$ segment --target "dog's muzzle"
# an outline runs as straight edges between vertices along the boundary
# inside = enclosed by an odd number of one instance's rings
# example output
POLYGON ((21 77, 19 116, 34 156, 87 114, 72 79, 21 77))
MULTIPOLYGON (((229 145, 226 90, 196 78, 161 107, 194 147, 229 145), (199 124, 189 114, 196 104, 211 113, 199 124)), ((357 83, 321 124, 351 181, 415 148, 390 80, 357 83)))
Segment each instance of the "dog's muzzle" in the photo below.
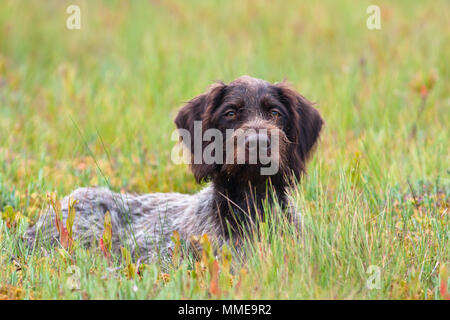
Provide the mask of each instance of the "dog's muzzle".
POLYGON ((245 149, 250 152, 256 152, 259 150, 263 152, 265 151, 269 151, 270 149, 271 142, 268 134, 263 132, 256 132, 248 135, 245 135, 245 149))

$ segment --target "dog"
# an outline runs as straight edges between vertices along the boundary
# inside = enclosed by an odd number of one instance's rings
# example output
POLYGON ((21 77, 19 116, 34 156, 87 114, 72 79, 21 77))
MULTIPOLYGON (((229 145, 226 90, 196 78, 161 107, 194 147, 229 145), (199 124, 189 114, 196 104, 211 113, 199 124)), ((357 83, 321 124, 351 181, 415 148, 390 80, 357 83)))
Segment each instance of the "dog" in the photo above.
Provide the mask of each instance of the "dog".
MULTIPOLYGON (((294 225, 300 226, 301 215, 289 199, 288 192, 306 171, 306 163, 317 143, 324 121, 311 102, 297 92, 286 82, 273 84, 266 81, 243 75, 228 84, 220 82, 214 84, 204 93, 187 102, 176 115, 175 123, 180 133, 195 136, 196 124, 201 124, 200 134, 204 134, 211 128, 216 136, 212 156, 214 161, 207 161, 202 158, 196 159, 195 154, 203 155, 208 147, 207 138, 196 145, 194 139, 182 139, 182 143, 189 152, 189 161, 192 172, 197 182, 210 184, 197 194, 155 193, 142 195, 115 193, 106 188, 79 188, 60 202, 63 220, 67 219, 70 199, 76 200, 74 207, 76 212, 72 236, 86 246, 97 243, 103 234, 105 213, 110 212, 112 228, 112 247, 115 251, 122 246, 127 247, 137 256, 151 260, 162 254, 167 254, 173 246, 172 237, 175 230, 186 244, 193 238, 206 234, 219 245, 240 238, 245 231, 251 229, 254 221, 264 219, 264 208, 278 203, 277 214, 285 214, 294 225), (256 161, 250 162, 251 150, 265 151, 277 170, 262 175, 262 170, 268 166, 262 163, 260 154, 256 156, 256 161), (240 150, 243 161, 237 162, 240 150), (220 141, 220 135, 228 137, 220 141)), ((59 234, 54 224, 54 209, 50 207, 28 231, 28 237, 34 241, 57 242, 59 234)))

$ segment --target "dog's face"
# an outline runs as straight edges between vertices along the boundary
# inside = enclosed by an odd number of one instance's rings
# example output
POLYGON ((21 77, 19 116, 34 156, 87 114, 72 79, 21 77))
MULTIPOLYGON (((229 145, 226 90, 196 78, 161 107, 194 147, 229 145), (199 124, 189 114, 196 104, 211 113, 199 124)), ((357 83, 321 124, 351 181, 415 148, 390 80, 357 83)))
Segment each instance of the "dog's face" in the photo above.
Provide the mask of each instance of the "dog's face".
MULTIPOLYGON (((243 76, 226 85, 221 83, 213 85, 209 91, 189 101, 180 111, 175 120, 178 129, 183 129, 190 133, 191 137, 196 136, 195 131, 195 122, 201 123, 201 130, 203 134, 209 129, 215 129, 215 133, 221 134, 205 140, 211 140, 217 148, 212 153, 217 161, 208 161, 202 158, 194 161, 194 139, 185 144, 190 148, 193 156, 191 162, 192 169, 197 181, 213 179, 218 176, 232 177, 251 182, 260 182, 271 177, 288 177, 293 174, 298 179, 305 170, 305 163, 318 138, 323 122, 317 110, 313 108, 310 102, 286 84, 272 84, 260 79, 243 76), (261 168, 274 169, 262 172, 261 168), (217 150, 223 151, 219 155, 217 150)), ((206 150, 209 142, 204 140, 200 143, 201 153, 206 150)))

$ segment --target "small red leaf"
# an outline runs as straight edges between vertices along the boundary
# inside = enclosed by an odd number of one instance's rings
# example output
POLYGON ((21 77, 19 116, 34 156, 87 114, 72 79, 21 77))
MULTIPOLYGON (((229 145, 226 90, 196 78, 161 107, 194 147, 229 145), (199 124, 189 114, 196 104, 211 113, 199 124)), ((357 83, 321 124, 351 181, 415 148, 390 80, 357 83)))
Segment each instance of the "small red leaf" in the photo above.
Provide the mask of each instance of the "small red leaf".
POLYGON ((428 94, 428 90, 426 86, 424 85, 422 85, 420 89, 421 98, 422 97, 426 97, 428 94))
POLYGON ((72 244, 72 240, 67 229, 61 224, 60 227, 60 240, 61 244, 64 249, 68 249, 72 244))
POLYGON ((210 271, 211 275, 210 288, 210 293, 213 295, 218 296, 220 295, 219 280, 219 265, 217 260, 214 260, 211 266, 211 270, 210 271))
POLYGON ((104 243, 103 238, 100 238, 99 242, 100 248, 104 255, 104 256, 108 258, 110 255, 109 251, 106 249, 104 243))

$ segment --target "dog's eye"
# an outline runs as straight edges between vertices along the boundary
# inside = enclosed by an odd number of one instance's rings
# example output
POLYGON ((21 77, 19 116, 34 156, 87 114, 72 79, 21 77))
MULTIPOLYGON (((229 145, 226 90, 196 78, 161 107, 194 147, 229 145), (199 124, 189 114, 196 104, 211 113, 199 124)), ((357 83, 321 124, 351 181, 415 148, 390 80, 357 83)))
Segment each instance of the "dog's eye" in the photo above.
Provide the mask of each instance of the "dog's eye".
POLYGON ((236 116, 236 112, 234 110, 230 110, 226 112, 225 113, 225 117, 231 119, 235 117, 236 116))
POLYGON ((273 117, 277 117, 281 116, 281 114, 278 110, 274 109, 270 109, 272 110, 270 112, 273 117))

